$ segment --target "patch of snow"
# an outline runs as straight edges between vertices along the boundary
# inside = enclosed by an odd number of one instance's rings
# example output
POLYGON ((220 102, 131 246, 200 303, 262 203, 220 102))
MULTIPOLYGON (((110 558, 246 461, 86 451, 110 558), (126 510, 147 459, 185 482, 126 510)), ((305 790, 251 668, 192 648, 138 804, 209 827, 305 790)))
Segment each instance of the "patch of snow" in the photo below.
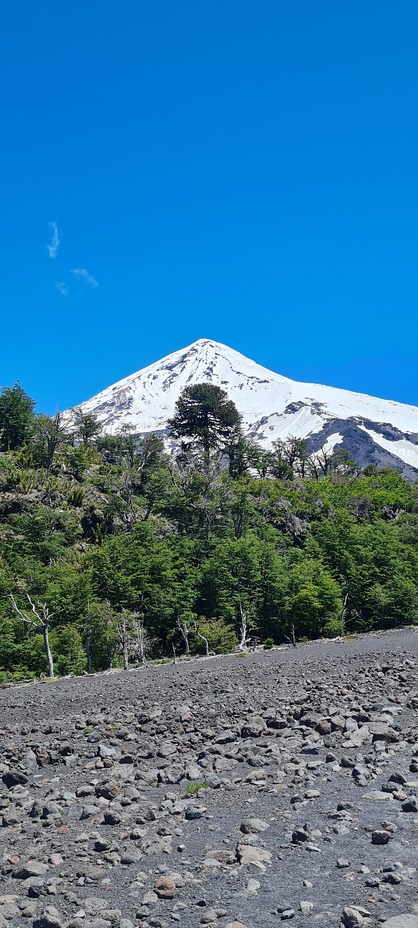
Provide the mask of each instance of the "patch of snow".
POLYGON ((332 454, 336 446, 344 440, 342 435, 339 433, 334 433, 328 437, 322 448, 323 451, 328 454, 332 454))
POLYGON ((405 439, 391 441, 385 438, 380 434, 363 426, 360 426, 361 430, 368 434, 373 440, 378 445, 412 467, 418 469, 418 445, 413 444, 405 439))

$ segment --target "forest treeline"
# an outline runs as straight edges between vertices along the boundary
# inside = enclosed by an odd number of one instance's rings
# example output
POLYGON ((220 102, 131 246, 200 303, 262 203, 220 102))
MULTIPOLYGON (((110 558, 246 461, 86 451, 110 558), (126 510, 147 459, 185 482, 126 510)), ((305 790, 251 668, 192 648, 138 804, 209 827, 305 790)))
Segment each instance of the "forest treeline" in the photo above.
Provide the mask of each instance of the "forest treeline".
POLYGON ((3 389, 0 399, 0 674, 2 679, 34 675, 78 673, 188 653, 225 652, 255 642, 275 643, 399 626, 418 622, 418 490, 394 470, 359 469, 345 452, 309 454, 306 442, 293 438, 266 451, 242 437, 238 413, 224 392, 205 383, 184 390, 169 426, 170 454, 159 435, 138 436, 125 428, 118 436, 103 435, 95 417, 78 413, 70 423, 61 416, 34 415, 34 403, 18 384, 3 389))

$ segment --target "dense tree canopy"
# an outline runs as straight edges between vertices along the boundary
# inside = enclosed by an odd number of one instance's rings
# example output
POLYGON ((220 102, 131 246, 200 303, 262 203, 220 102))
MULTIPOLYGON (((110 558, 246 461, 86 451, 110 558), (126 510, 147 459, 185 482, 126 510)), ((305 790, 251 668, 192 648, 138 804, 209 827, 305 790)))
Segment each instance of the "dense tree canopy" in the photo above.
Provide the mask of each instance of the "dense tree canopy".
POLYGON ((293 440, 266 451, 245 441, 236 431, 239 421, 224 392, 202 391, 191 403, 189 390, 181 399, 177 433, 197 443, 203 454, 170 457, 158 436, 134 436, 129 430, 117 436, 99 436, 92 423, 83 423, 77 434, 67 434, 60 417, 33 416, 33 403, 18 386, 4 391, 5 405, 20 427, 3 436, 0 466, 0 675, 23 675, 48 673, 44 620, 55 674, 101 669, 151 657, 159 660, 178 652, 228 651, 242 641, 285 641, 390 627, 418 621, 418 491, 395 471, 367 468, 363 473, 344 455, 310 455, 305 443, 293 440), (21 617, 34 618, 32 625, 21 617))
POLYGON ((13 387, 4 387, 0 396, 0 450, 5 451, 15 450, 20 447, 29 439, 34 422, 34 412, 35 403, 25 392, 18 381, 13 387))

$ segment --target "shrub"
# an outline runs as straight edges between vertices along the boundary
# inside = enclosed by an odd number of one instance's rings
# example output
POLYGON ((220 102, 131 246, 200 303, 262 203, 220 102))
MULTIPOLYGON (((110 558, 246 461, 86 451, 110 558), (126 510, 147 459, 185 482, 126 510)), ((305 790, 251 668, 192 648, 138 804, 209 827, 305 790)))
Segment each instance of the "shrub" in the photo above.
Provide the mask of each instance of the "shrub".
POLYGON ((197 783, 191 783, 186 786, 183 793, 187 796, 193 796, 197 794, 201 789, 208 789, 208 784, 204 782, 199 782, 197 783))
POLYGON ((341 636, 344 634, 344 627, 342 621, 337 619, 335 619, 326 623, 323 629, 323 636, 327 638, 333 638, 341 636))

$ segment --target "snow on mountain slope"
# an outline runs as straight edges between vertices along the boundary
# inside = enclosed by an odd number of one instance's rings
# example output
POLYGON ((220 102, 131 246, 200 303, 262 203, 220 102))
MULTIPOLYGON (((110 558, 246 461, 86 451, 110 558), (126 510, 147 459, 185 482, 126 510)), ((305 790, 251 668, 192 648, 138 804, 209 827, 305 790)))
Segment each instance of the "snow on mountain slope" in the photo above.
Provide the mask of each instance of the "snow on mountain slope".
POLYGON ((208 339, 201 339, 187 347, 174 353, 115 384, 77 407, 82 413, 94 413, 107 433, 117 433, 123 425, 129 425, 139 432, 164 431, 180 394, 185 387, 202 382, 209 382, 224 389, 241 414, 244 432, 265 447, 271 447, 273 440, 297 437, 309 440, 311 447, 346 447, 361 464, 371 463, 399 467, 410 478, 418 468, 418 408, 332 387, 296 382, 266 369, 226 346, 208 339))

